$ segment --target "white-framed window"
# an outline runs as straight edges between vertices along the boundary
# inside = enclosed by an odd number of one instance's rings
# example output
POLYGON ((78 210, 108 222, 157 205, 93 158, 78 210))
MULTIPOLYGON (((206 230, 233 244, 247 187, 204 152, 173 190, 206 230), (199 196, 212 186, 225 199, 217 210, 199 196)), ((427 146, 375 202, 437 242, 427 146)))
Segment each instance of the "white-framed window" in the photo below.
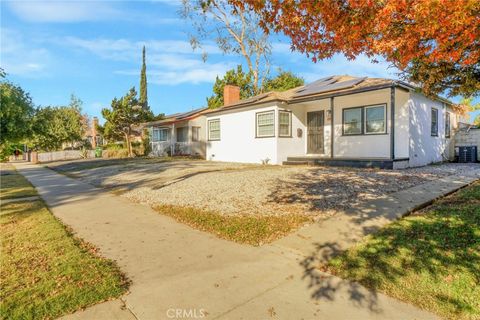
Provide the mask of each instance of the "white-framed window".
POLYGON ((357 107, 353 108, 343 109, 343 135, 359 135, 363 133, 362 114, 362 107, 357 107))
POLYGON ((431 111, 431 136, 438 136, 438 109, 432 108, 431 111))
POLYGON ((216 140, 220 140, 221 137, 220 132, 220 119, 211 119, 213 120, 208 120, 208 140, 212 141, 216 140))
POLYGON ((256 113, 256 137, 274 137, 275 135, 275 111, 271 110, 273 111, 269 111, 256 113))
POLYGON ((451 134, 451 127, 450 120, 451 122, 450 116, 450 112, 446 112, 445 117, 445 136, 446 138, 450 138, 451 134))
POLYGON ((282 137, 291 137, 292 135, 292 130, 291 126, 292 114, 290 111, 279 111, 279 136, 282 137))
POLYGON ((168 139, 169 128, 156 128, 154 127, 152 131, 152 141, 154 142, 158 142, 167 141, 168 139))
POLYGON ((386 105, 376 105, 374 106, 367 106, 364 108, 365 116, 364 114, 365 120, 365 134, 371 134, 386 133, 386 105))
POLYGON ((192 140, 193 142, 197 142, 200 141, 200 127, 192 127, 192 140))

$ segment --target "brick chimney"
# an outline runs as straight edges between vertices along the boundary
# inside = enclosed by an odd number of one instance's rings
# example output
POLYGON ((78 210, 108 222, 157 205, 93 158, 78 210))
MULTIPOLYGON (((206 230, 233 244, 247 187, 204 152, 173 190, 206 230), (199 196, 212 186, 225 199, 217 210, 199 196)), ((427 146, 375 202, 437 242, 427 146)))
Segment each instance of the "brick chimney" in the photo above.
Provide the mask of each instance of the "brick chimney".
POLYGON ((91 129, 92 143, 92 148, 96 148, 96 144, 97 140, 96 141, 97 131, 98 119, 97 117, 93 117, 92 125, 91 129))
POLYGON ((233 104, 239 101, 240 101, 240 87, 233 85, 225 85, 224 88, 224 104, 225 106, 233 104))

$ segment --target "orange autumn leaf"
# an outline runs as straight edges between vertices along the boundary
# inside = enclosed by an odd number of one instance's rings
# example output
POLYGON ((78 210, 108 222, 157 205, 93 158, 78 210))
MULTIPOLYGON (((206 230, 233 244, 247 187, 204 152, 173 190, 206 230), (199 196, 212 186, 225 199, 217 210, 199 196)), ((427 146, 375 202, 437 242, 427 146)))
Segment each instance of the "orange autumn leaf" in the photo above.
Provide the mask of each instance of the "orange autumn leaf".
POLYGON ((474 0, 306 0, 227 0, 238 7, 248 7, 262 15, 264 28, 283 33, 292 39, 292 49, 305 53, 314 61, 329 58, 338 53, 344 54, 348 58, 353 58, 363 53, 369 57, 381 56, 409 75, 409 80, 422 83, 427 94, 449 90, 451 95, 460 94, 467 96, 478 95, 480 91, 480 1, 474 0))

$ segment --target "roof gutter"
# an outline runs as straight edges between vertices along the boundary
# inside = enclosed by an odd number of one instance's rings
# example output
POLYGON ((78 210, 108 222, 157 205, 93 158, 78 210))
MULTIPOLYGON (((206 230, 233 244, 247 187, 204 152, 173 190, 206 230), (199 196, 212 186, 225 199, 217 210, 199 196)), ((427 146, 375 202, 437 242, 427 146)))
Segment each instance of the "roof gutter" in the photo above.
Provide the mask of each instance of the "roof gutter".
POLYGON ((276 98, 271 100, 265 101, 260 101, 249 103, 245 103, 232 106, 226 108, 222 108, 214 109, 211 111, 206 112, 203 114, 208 115, 218 113, 231 110, 253 106, 259 105, 272 102, 281 102, 288 103, 287 100, 283 99, 276 98))
MULTIPOLYGON (((253 106, 259 105, 271 102, 280 102, 289 104, 293 104, 313 101, 354 94, 362 93, 372 91, 391 88, 402 88, 409 91, 414 91, 418 90, 418 88, 407 83, 402 81, 394 81, 391 83, 382 84, 363 88, 348 90, 341 92, 333 92, 329 94, 320 95, 314 96, 308 96, 289 100, 276 98, 271 100, 265 101, 260 101, 249 103, 244 103, 225 108, 220 108, 205 112, 204 114, 207 115, 214 114, 231 110, 253 106)), ((454 104, 448 100, 438 96, 434 97, 440 101, 450 105, 454 104)))
MULTIPOLYGON (((348 95, 361 93, 371 91, 397 87, 405 89, 409 91, 415 91, 420 89, 402 81, 395 81, 388 84, 384 84, 362 88, 344 91, 342 92, 336 92, 338 93, 333 92, 329 94, 292 99, 286 103, 290 104, 313 101, 318 100, 348 95)), ((453 103, 447 99, 443 98, 439 96, 435 96, 435 99, 450 105, 453 105, 453 103)))
POLYGON ((170 120, 164 119, 166 120, 162 120, 144 123, 145 126, 149 127, 159 125, 168 125, 184 121, 192 120, 193 119, 203 115, 204 113, 200 114, 197 114, 193 116, 182 118, 170 120))

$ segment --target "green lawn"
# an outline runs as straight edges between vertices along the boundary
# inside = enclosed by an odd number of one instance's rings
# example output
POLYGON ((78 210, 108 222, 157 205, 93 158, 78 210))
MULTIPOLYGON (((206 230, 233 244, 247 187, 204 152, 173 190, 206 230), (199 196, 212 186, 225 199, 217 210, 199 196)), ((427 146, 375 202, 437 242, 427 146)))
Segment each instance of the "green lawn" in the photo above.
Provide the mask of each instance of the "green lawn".
POLYGON ((15 173, 13 167, 7 164, 1 164, 3 173, 0 177, 0 182, 1 188, 0 199, 9 199, 14 198, 34 196, 37 194, 34 188, 30 184, 24 177, 20 175, 15 173))
MULTIPOLYGON (((128 282, 117 266, 113 262, 98 256, 94 247, 76 238, 51 214, 42 201, 16 201, 1 205, 0 226, 1 252, 0 261, 0 275, 2 280, 0 286, 0 319, 51 319, 121 295, 127 290, 128 282)), ((27 188, 24 184, 29 183, 17 174, 13 174, 18 188, 27 188)), ((10 184, 6 188, 16 194, 15 188, 10 184)), ((4 187, 2 178, 1 191, 3 195, 4 187)))
POLYGON ((178 221, 191 226, 197 229, 213 233, 221 238, 241 243, 251 244, 255 246, 270 242, 287 234, 301 225, 311 220, 306 216, 293 215, 273 216, 226 216, 218 213, 201 210, 194 208, 162 205, 153 207, 155 210, 161 213, 172 217, 178 221))
POLYGON ((418 306, 448 319, 480 319, 480 181, 436 202, 423 210, 389 225, 379 232, 368 237, 358 245, 330 261, 326 268, 330 272, 340 277, 355 280, 368 287, 380 290, 388 295, 418 306))

